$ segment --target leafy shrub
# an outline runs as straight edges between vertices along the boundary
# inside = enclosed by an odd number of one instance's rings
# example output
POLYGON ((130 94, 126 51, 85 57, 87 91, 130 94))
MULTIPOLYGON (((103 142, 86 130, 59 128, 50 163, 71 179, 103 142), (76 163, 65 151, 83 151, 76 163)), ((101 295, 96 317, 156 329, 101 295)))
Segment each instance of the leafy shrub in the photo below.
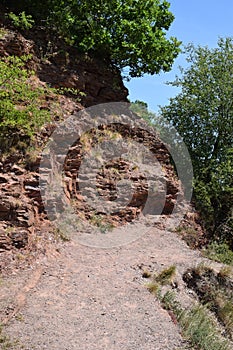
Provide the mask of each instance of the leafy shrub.
POLYGON ((45 100, 45 95, 46 89, 39 87, 33 87, 29 80, 33 76, 34 72, 25 70, 25 63, 29 58, 28 56, 18 57, 10 56, 0 61, 0 132, 1 150, 2 152, 7 150, 12 146, 16 147, 19 142, 24 146, 29 143, 36 131, 38 131, 43 124, 50 119, 50 113, 48 109, 44 108, 40 108, 43 100, 45 100))
POLYGON ((25 29, 27 30, 32 28, 34 23, 34 20, 33 20, 31 15, 26 15, 26 13, 24 11, 17 15, 12 12, 9 13, 8 16, 11 19, 12 23, 16 28, 25 29))

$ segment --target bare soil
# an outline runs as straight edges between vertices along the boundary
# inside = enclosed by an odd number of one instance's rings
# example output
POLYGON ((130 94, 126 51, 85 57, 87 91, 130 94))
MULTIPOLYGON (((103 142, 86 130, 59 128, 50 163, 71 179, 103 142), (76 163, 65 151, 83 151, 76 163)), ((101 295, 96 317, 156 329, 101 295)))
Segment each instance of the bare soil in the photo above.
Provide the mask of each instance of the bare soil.
POLYGON ((155 273, 171 265, 176 265, 178 273, 178 287, 182 293, 185 287, 182 283, 181 274, 189 267, 194 266, 204 260, 198 251, 191 250, 175 233, 153 227, 137 240, 127 245, 115 248, 95 248, 82 245, 74 240, 60 244, 56 252, 38 261, 29 268, 16 275, 14 280, 12 276, 2 280, 1 293, 2 322, 6 323, 6 332, 13 338, 18 340, 25 350, 77 350, 111 349, 138 350, 165 350, 186 349, 187 345, 180 333, 178 326, 166 311, 162 309, 158 301, 149 292, 146 287, 147 279, 142 277, 144 269, 155 273))

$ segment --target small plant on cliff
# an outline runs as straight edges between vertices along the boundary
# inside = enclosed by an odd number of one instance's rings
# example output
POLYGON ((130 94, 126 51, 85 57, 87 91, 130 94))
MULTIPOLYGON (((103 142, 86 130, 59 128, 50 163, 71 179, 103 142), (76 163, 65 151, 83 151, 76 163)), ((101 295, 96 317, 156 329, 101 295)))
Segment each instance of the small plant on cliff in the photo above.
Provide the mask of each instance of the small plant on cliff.
POLYGON ((6 34, 7 36, 8 30, 4 28, 0 28, 0 39, 4 37, 6 34))
POLYGON ((217 273, 211 268, 204 265, 198 265, 198 266, 188 270, 183 274, 183 279, 189 288, 195 291, 199 298, 199 301, 208 309, 213 313, 220 323, 224 326, 226 335, 231 339, 233 339, 233 303, 232 278, 231 280, 232 270, 228 267, 224 267, 217 273))
POLYGON ((172 285, 174 284, 174 280, 176 273, 176 267, 173 265, 163 270, 158 274, 154 274, 151 279, 151 280, 147 285, 148 290, 152 293, 157 294, 158 294, 160 290, 160 286, 168 285, 172 285))
POLYGON ((154 277, 155 281, 162 285, 172 284, 175 277, 176 271, 176 267, 173 265, 163 270, 157 275, 154 277))
POLYGON ((17 28, 24 29, 30 29, 33 27, 34 21, 31 15, 26 15, 25 10, 18 15, 12 12, 9 13, 8 16, 11 20, 13 25, 17 28))
POLYGON ((40 87, 36 87, 30 84, 30 80, 34 73, 25 69, 25 64, 30 57, 28 56, 24 56, 18 57, 10 56, 0 61, 0 129, 1 151, 3 152, 10 149, 12 146, 20 148, 20 143, 24 149, 28 146, 35 132, 38 131, 43 124, 50 119, 50 113, 48 108, 39 108, 45 100, 45 94, 49 92, 44 88, 40 87))
POLYGON ((66 96, 71 97, 74 99, 78 102, 80 102, 82 97, 85 97, 86 95, 86 93, 75 88, 74 88, 61 87, 57 89, 57 93, 64 95, 68 95, 66 96))
POLYGON ((112 230, 114 227, 111 223, 106 220, 102 215, 94 214, 90 219, 91 224, 95 226, 99 229, 101 233, 107 233, 107 232, 112 230))

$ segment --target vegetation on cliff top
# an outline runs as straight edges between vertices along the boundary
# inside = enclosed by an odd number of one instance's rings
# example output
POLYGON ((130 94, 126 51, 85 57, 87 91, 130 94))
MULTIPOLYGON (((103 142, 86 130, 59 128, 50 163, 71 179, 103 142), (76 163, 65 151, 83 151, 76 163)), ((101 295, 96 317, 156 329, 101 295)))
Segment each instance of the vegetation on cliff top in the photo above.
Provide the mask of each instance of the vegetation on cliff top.
POLYGON ((33 19, 36 24, 45 26, 48 30, 52 29, 57 32, 69 43, 76 47, 82 52, 89 54, 93 54, 98 56, 120 69, 127 68, 131 77, 141 76, 145 73, 156 74, 162 70, 166 72, 170 70, 175 59, 180 51, 180 43, 175 37, 167 38, 166 34, 174 19, 174 15, 169 10, 170 5, 167 1, 161 0, 149 0, 145 1, 129 0, 124 1, 118 0, 106 0, 102 1, 94 0, 73 1, 51 0, 44 2, 36 0, 23 0, 19 2, 6 0, 2 2, 22 20, 20 21, 11 13, 12 22, 18 27, 22 22, 22 28, 26 29, 31 26, 33 19), (26 20, 28 17, 28 24, 26 20))

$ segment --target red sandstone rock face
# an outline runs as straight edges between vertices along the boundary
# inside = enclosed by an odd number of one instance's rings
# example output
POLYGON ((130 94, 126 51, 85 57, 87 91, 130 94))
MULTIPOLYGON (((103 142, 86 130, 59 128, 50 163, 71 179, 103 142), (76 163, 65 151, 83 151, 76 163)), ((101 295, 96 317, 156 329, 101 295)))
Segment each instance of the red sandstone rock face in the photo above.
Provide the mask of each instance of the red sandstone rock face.
MULTIPOLYGON (((60 99, 60 109, 64 118, 86 106, 107 102, 126 101, 128 92, 124 86, 120 75, 117 71, 100 60, 93 59, 83 60, 74 49, 63 47, 64 43, 58 42, 53 52, 46 52, 46 47, 50 40, 43 31, 31 33, 27 39, 20 34, 9 31, 0 40, 0 56, 16 55, 18 56, 31 54, 32 58, 28 61, 28 66, 36 71, 37 77, 30 82, 37 85, 47 82, 56 87, 75 88, 87 94, 81 98, 83 105, 63 95, 60 99)), ((33 161, 11 155, 12 156, 0 159, 0 252, 11 249, 17 249, 26 247, 33 229, 37 231, 46 218, 39 186, 39 173, 40 155, 33 161), (27 163, 26 168, 21 165, 27 163)), ((77 214, 88 220, 92 219, 95 214, 100 215, 114 226, 133 221, 142 211, 148 199, 148 182, 144 175, 138 170, 133 168, 129 161, 123 159, 113 160, 106 163, 94 177, 99 196, 110 202, 114 201, 117 197, 116 186, 121 179, 128 180, 133 184, 133 194, 131 199, 126 196, 127 205, 120 210, 108 215, 90 206, 80 191, 79 169, 82 162, 85 145, 79 140, 67 151, 67 156, 64 163, 64 189, 68 203, 72 202, 77 214)), ((164 203, 161 214, 170 214, 176 202, 177 194, 181 191, 180 184, 175 175, 169 160, 169 155, 166 148, 155 134, 139 128, 133 130, 119 124, 109 128, 109 132, 117 132, 124 138, 131 139, 148 148, 157 158, 164 170, 164 176, 167 187, 166 194, 158 181, 156 196, 150 198, 149 208, 160 207, 164 203)), ((50 124, 45 126, 37 136, 37 144, 41 146, 45 145, 49 137, 56 127, 56 119, 50 124)), ((91 147, 97 143, 102 132, 101 127, 97 135, 94 129, 88 137, 88 141, 91 147)), ((87 184, 93 174, 86 174, 87 184)), ((95 194, 90 192, 90 196, 95 200, 95 194)), ((54 201, 54 207, 58 204, 54 201)))
MULTIPOLYGON (((130 162, 120 158, 111 160, 105 163, 99 172, 95 173, 95 171, 86 174, 80 179, 79 169, 82 164, 83 158, 83 145, 81 141, 72 146, 66 157, 64 164, 64 171, 66 178, 65 187, 65 191, 68 200, 74 200, 77 213, 83 213, 87 219, 95 215, 101 215, 107 220, 111 222, 114 226, 135 220, 143 210, 147 203, 147 208, 144 214, 163 214, 167 215, 172 214, 178 193, 181 192, 180 184, 170 163, 168 151, 156 135, 140 129, 131 129, 121 125, 115 125, 106 130, 98 130, 98 136, 102 141, 107 130, 109 132, 119 133, 123 139, 132 139, 139 144, 146 145, 155 155, 161 166, 164 170, 164 174, 162 179, 157 178, 153 179, 155 183, 156 189, 154 196, 152 194, 148 199, 148 180, 139 169, 135 169, 130 162), (110 215, 106 215, 101 209, 101 205, 93 209, 87 202, 82 195, 83 191, 93 203, 98 200, 92 186, 91 181, 95 181, 96 186, 99 197, 111 202, 117 199, 117 183, 122 180, 128 180, 132 185, 132 194, 131 198, 126 196, 125 200, 127 204, 125 207, 110 215), (163 181, 167 188, 164 193, 163 181), (82 193, 80 191, 80 182, 82 182, 82 193)), ((88 136, 88 147, 94 146, 98 143, 95 129, 88 136)))
MULTIPOLYGON (((106 130, 92 130, 85 139, 89 144, 84 144, 82 139, 78 140, 67 152, 63 167, 64 175, 64 189, 68 205, 72 200, 72 205, 78 215, 87 220, 99 215, 104 222, 116 226, 135 220, 143 210, 148 200, 150 201, 146 214, 152 214, 163 205, 161 213, 167 215, 172 213, 178 193, 181 192, 180 184, 175 175, 173 168, 170 163, 168 151, 156 135, 140 129, 133 129, 115 125, 106 130), (120 158, 111 160, 105 163, 98 173, 87 173, 80 179, 79 169, 82 164, 84 154, 87 147, 95 146, 98 142, 98 138, 102 140, 105 136, 117 132, 123 138, 132 139, 152 150, 164 170, 164 178, 167 188, 165 193, 160 179, 156 179, 156 194, 148 199, 148 182, 146 177, 128 161, 120 158), (107 214, 100 209, 92 207, 80 191, 80 181, 84 182, 83 186, 89 199, 94 203, 96 195, 89 186, 92 178, 95 183, 98 191, 98 195, 111 204, 117 197, 116 188, 119 180, 126 179, 132 183, 133 193, 131 198, 126 196, 127 205, 120 210, 107 214)), ((0 250, 11 249, 11 247, 21 248, 26 246, 30 229, 39 227, 46 216, 39 186, 39 169, 40 157, 35 162, 33 172, 18 166, 8 158, 6 162, 2 163, 0 177, 0 250)), ((56 207, 60 205, 59 199, 52 199, 54 210, 54 214, 56 217, 56 207)))
POLYGON ((123 101, 127 101, 128 91, 124 85, 119 71, 99 58, 85 57, 76 50, 68 46, 62 41, 58 39, 54 43, 54 37, 38 27, 37 29, 28 33, 26 38, 20 34, 9 30, 0 40, 0 57, 12 55, 18 56, 27 55, 32 55, 27 64, 29 68, 35 70, 40 80, 47 83, 56 88, 65 88, 77 90, 77 97, 85 107, 106 102, 123 101), (53 41, 55 47, 51 47, 51 41, 53 41), (85 94, 78 94, 80 92, 85 94))
POLYGON ((2 169, 0 176, 0 251, 14 247, 17 248, 21 248, 25 247, 28 241, 28 235, 30 232, 31 227, 35 226, 35 218, 33 205, 24 188, 25 170, 22 168, 13 164, 7 173, 4 172, 9 168, 2 169))

